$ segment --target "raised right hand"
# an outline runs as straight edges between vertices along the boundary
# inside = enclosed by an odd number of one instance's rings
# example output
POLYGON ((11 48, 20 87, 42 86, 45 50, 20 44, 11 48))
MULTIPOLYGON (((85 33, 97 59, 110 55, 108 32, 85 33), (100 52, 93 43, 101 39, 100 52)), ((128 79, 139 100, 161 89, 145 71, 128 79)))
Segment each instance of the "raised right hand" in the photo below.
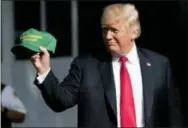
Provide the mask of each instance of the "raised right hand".
POLYGON ((38 53, 34 54, 31 58, 31 61, 33 65, 37 71, 38 74, 41 75, 43 74, 50 69, 50 55, 46 48, 42 47, 40 47, 41 53, 43 54, 38 53))

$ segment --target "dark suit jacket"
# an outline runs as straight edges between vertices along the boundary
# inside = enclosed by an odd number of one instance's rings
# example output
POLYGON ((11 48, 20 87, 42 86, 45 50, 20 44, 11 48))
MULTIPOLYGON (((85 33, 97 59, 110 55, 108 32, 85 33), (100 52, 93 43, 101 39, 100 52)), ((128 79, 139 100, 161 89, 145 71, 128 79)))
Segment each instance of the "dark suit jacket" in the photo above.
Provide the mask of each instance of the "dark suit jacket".
MULTIPOLYGON (((60 84, 52 71, 48 74, 45 80, 39 85, 36 80, 35 83, 41 91, 45 101, 52 110, 56 112, 60 112, 77 104, 78 104, 78 127, 101 127, 108 128, 117 127, 117 118, 116 97, 114 81, 111 62, 111 57, 93 56, 86 56, 84 57, 76 57, 72 63, 70 68, 69 73, 60 84)), ((172 77, 171 71, 168 59, 156 53, 152 52, 148 50, 138 48, 138 54, 139 56, 142 75, 143 85, 144 109, 144 119, 145 127, 151 128, 154 127, 182 126, 182 117, 180 113, 179 97, 173 82, 172 77), (147 65, 148 61, 152 66, 147 65)))

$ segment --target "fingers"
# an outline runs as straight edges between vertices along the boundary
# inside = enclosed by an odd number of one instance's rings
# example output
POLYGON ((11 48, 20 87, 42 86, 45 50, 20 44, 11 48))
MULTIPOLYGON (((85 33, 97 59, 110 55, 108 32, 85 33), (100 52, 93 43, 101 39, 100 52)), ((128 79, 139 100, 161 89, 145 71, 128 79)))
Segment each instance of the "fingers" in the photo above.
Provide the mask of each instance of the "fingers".
POLYGON ((30 58, 32 62, 35 62, 40 59, 40 55, 41 54, 37 53, 32 56, 30 57, 32 58, 30 58))
POLYGON ((40 58, 40 54, 38 53, 34 54, 32 57, 31 55, 31 59, 33 59, 40 58))
POLYGON ((46 48, 45 48, 41 46, 39 47, 42 52, 44 55, 48 55, 49 57, 49 53, 46 48))

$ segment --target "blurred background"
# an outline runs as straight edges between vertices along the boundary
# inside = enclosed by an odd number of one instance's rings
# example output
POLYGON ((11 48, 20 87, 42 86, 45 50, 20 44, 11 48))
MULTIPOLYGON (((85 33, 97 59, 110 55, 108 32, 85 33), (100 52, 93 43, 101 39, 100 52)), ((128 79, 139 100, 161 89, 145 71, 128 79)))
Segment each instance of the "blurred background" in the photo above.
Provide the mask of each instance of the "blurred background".
POLYGON ((187 52, 186 28, 187 30, 186 21, 186 10, 188 6, 185 0, 162 1, 146 0, 148 1, 124 0, 105 0, 101 1, 93 0, 46 0, 2 0, 1 5, 1 19, 1 38, 2 36, 1 45, 1 78, 2 82, 12 85, 28 111, 25 122, 22 124, 13 124, 13 126, 34 127, 72 127, 77 125, 77 106, 60 113, 55 113, 47 107, 39 91, 33 83, 36 73, 30 62, 25 58, 17 58, 12 54, 10 50, 18 41, 20 34, 24 31, 30 28, 38 29, 43 31, 47 31, 54 35, 57 39, 57 47, 55 55, 51 58, 52 68, 61 82, 68 72, 69 66, 74 57, 92 52, 102 52, 104 48, 101 36, 100 25, 100 18, 103 7, 108 4, 118 2, 127 2, 134 3, 139 11, 142 31, 141 37, 136 42, 138 46, 146 48, 162 54, 166 56, 170 59, 172 65, 173 73, 177 82, 177 86, 180 91, 182 104, 182 111, 187 120, 187 103, 188 98, 187 91, 187 52))

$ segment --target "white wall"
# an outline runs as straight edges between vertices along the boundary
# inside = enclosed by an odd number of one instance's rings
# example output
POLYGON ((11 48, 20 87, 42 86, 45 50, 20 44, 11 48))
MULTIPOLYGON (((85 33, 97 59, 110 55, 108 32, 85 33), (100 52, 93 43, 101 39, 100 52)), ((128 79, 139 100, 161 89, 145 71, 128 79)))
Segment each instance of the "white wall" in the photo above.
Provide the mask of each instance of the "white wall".
MULTIPOLYGON (((60 113, 56 113, 54 112, 50 109, 48 107, 45 103, 38 89, 33 83, 36 73, 34 69, 29 61, 19 61, 15 60, 14 56, 11 52, 10 50, 12 47, 14 43, 13 38, 14 40, 14 34, 13 27, 14 29, 13 20, 13 14, 12 1, 2 1, 2 37, 2 55, 3 59, 2 64, 2 82, 9 84, 11 84, 15 89, 19 97, 24 104, 28 112, 26 118, 25 122, 22 124, 13 124, 13 126, 34 127, 71 127, 76 126, 77 122, 77 108, 76 106, 72 108, 60 113)), ((68 72, 69 66, 73 58, 74 57, 68 57, 66 58, 62 57, 60 58, 53 59, 51 60, 52 66, 52 68, 54 72, 59 79, 61 81, 65 76, 68 72)))

